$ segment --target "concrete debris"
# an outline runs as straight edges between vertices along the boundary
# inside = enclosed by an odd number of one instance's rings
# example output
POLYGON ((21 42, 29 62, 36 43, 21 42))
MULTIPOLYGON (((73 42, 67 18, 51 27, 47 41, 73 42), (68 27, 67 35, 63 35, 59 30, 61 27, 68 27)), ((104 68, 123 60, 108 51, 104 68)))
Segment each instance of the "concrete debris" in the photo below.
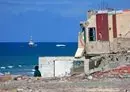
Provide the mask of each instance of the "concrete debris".
POLYGON ((94 66, 95 68, 90 69, 90 75, 94 78, 99 78, 114 77, 123 78, 130 77, 130 54, 128 53, 118 53, 114 54, 104 54, 100 56, 93 57, 90 59, 91 61, 90 67, 94 66), (94 63, 94 64, 92 63, 93 61, 94 63))
POLYGON ((90 80, 94 79, 93 78, 90 74, 87 78, 90 80))
POLYGON ((98 78, 109 77, 113 77, 124 78, 125 76, 125 78, 130 76, 130 65, 122 65, 124 66, 120 66, 114 69, 106 71, 99 71, 92 74, 93 77, 98 78))
POLYGON ((17 91, 18 92, 23 92, 25 90, 23 89, 18 88, 17 91))
POLYGON ((29 78, 26 76, 19 75, 15 75, 11 77, 13 77, 13 80, 25 80, 29 78))

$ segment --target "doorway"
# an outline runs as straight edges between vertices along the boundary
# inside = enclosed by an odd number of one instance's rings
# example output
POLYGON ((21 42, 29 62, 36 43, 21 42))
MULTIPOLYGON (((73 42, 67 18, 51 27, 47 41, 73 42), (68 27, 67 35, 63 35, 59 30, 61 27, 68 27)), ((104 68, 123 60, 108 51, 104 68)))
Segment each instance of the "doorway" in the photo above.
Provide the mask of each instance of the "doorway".
POLYGON ((104 14, 106 13, 102 14, 97 14, 96 17, 96 26, 97 30, 96 28, 97 34, 97 40, 104 41, 109 41, 109 37, 108 24, 108 14, 104 14))

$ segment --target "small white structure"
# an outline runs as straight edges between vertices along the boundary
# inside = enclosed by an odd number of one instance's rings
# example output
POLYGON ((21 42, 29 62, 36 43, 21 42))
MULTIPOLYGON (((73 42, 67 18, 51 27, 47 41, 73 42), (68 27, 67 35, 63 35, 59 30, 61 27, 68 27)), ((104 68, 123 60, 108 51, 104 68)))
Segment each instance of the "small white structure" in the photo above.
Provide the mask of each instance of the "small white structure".
POLYGON ((82 60, 83 62, 83 59, 76 59, 73 57, 39 57, 39 70, 41 71, 42 77, 59 77, 68 76, 72 73, 70 72, 73 71, 73 62, 75 61, 82 60))

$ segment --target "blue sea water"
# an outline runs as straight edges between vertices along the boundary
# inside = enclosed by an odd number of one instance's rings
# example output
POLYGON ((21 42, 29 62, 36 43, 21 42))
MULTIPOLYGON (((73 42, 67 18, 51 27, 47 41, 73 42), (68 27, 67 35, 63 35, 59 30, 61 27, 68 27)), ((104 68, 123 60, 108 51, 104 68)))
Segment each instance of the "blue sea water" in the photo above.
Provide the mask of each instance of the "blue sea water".
POLYGON ((8 72, 12 74, 16 74, 32 76, 33 74, 33 70, 34 66, 38 64, 38 57, 45 56, 74 56, 75 53, 77 49, 77 43, 75 42, 63 43, 65 42, 59 43, 53 42, 47 43, 47 42, 45 43, 41 42, 35 43, 38 45, 34 47, 30 47, 27 42, 18 43, 17 41, 17 43, 11 42, 7 42, 5 43, 0 43, 0 73, 6 73, 8 72), (59 47, 55 46, 58 44, 63 44, 67 46, 59 47))

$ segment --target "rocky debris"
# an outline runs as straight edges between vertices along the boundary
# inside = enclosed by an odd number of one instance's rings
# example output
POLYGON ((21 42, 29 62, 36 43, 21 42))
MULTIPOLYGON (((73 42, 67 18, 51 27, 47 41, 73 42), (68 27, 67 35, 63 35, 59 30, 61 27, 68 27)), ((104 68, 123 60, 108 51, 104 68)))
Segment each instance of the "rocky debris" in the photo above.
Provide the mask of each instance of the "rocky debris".
POLYGON ((17 92, 23 92, 24 90, 19 88, 18 87, 17 92))
POLYGON ((87 78, 87 79, 92 80, 93 78, 93 76, 89 75, 87 78))
POLYGON ((121 65, 123 66, 118 66, 117 68, 106 71, 98 71, 92 74, 93 77, 96 78, 110 77, 117 77, 115 78, 119 77, 117 78, 122 78, 126 77, 124 78, 128 77, 126 78, 130 77, 130 65, 121 65))
MULTIPOLYGON (((105 75, 103 76, 107 75, 112 76, 122 75, 121 72, 118 71, 120 71, 129 72, 129 68, 128 67, 130 64, 130 53, 118 53, 114 54, 105 54, 98 56, 92 57, 90 60, 90 68, 91 66, 89 73, 91 74, 95 73, 96 76, 96 74, 99 75, 105 75), (127 67, 126 66, 124 70, 124 67, 122 65, 128 66, 127 67), (117 69, 120 67, 122 67, 121 69, 117 69), (116 75, 112 73, 117 73, 116 75)), ((123 73, 123 77, 124 75, 129 76, 129 74, 123 73)))
POLYGON ((69 81, 73 81, 71 82, 76 81, 74 82, 78 81, 81 81, 85 79, 87 79, 88 76, 84 73, 76 73, 68 77, 65 77, 65 80, 69 81))
MULTIPOLYGON (((86 75, 82 73, 80 74, 76 74, 72 76, 59 78, 36 78, 32 77, 25 80, 13 80, 6 82, 4 82, 0 84, 0 88, 1 90, 3 89, 5 91, 0 91, 1 92, 88 92, 92 91, 93 92, 97 92, 96 90, 100 91, 101 92, 125 92, 123 91, 119 91, 120 89, 118 88, 122 87, 122 85, 129 85, 129 79, 124 80, 115 78, 111 79, 111 78, 104 79, 100 77, 97 75, 97 80, 93 80, 96 78, 94 76, 92 76, 96 74, 95 72, 93 75, 87 75, 86 75), (110 90, 108 89, 111 88, 110 90), (104 88, 105 87, 107 88, 104 88)), ((125 89, 129 90, 126 86, 125 87, 125 89)), ((104 76, 103 73, 102 75, 104 76)), ((122 88, 123 89, 124 91, 124 88, 122 88)))
POLYGON ((18 81, 23 80, 27 80, 31 78, 31 77, 20 75, 12 75, 8 74, 6 75, 1 75, 0 78, 0 82, 6 82, 12 80, 18 81))
POLYGON ((13 80, 25 80, 29 78, 28 76, 18 75, 13 75, 12 78, 13 76, 13 80))
POLYGON ((12 80, 12 76, 10 75, 4 75, 0 76, 0 82, 5 82, 11 80, 12 80))
POLYGON ((124 54, 120 53, 118 54, 111 54, 101 55, 102 60, 100 65, 99 66, 99 67, 110 66, 108 67, 112 69, 113 68, 119 67, 118 66, 126 64, 130 64, 130 54, 128 53, 124 54))

